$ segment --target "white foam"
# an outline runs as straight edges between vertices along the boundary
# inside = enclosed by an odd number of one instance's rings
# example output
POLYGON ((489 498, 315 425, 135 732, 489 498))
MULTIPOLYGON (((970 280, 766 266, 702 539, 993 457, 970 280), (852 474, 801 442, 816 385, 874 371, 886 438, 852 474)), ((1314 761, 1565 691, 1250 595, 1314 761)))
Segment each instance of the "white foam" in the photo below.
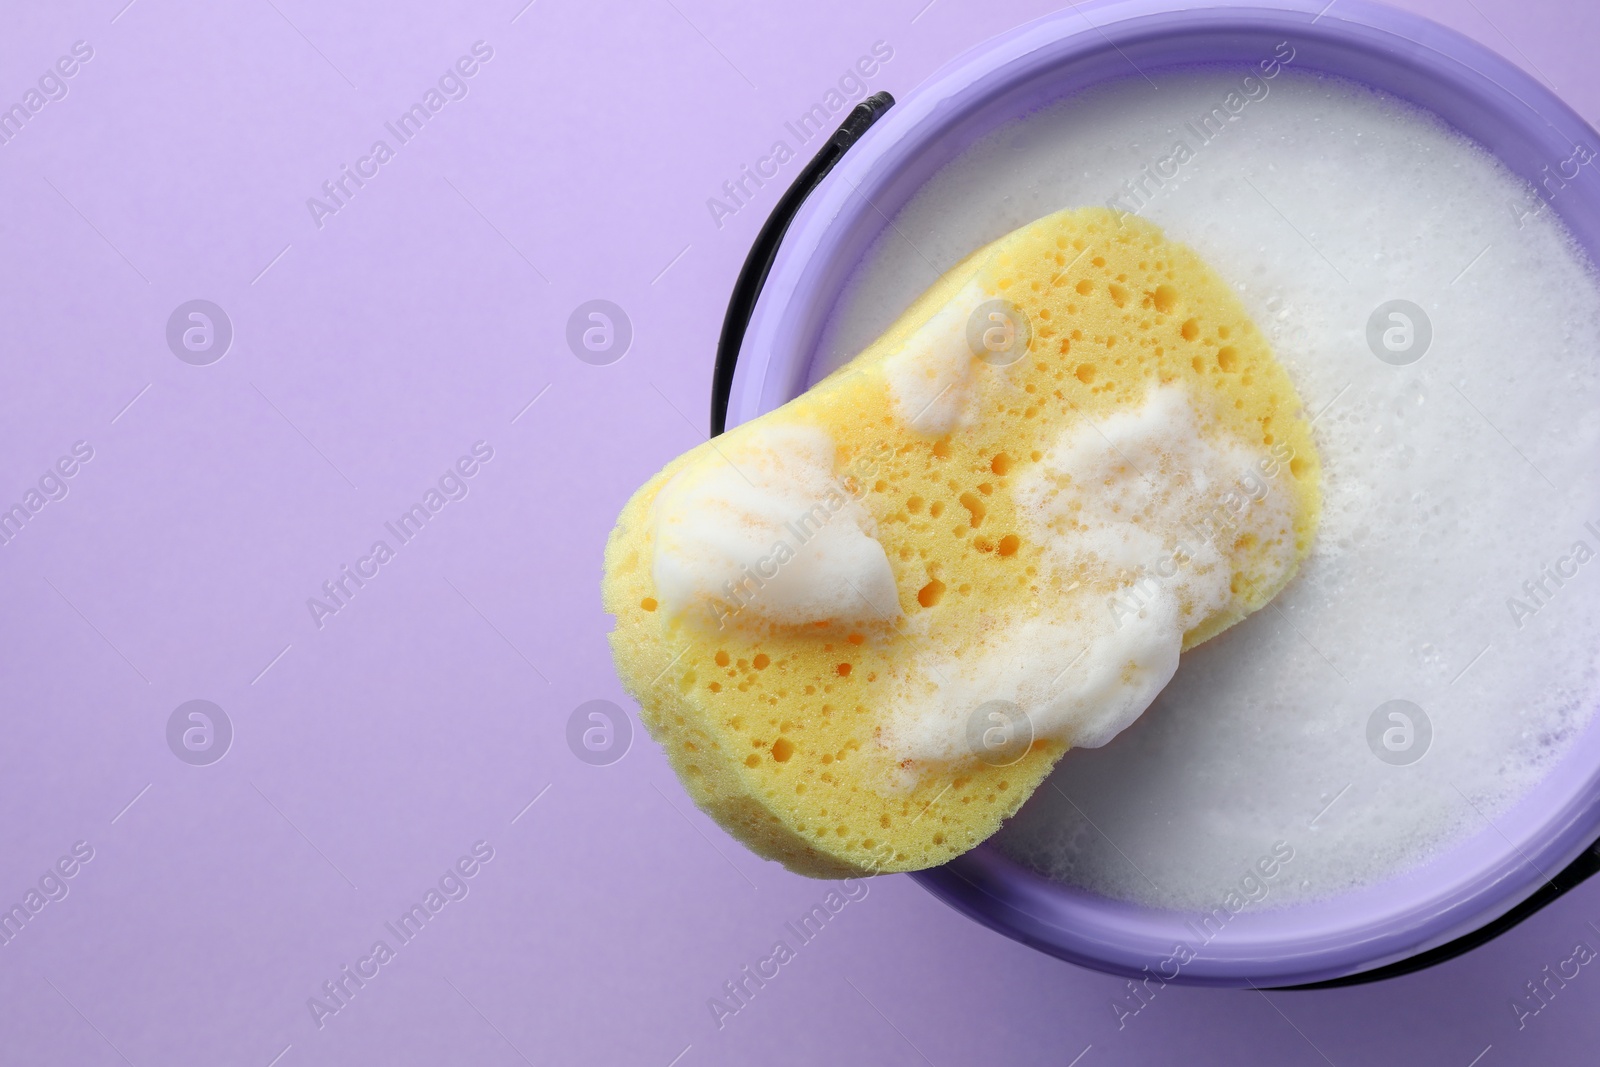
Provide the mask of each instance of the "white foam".
POLYGON ((1030 534, 1060 566, 1139 575, 1139 581, 1112 595, 1108 614, 1119 619, 1147 585, 1175 599, 1182 632, 1191 629, 1229 602, 1232 568, 1215 541, 1225 529, 1232 538, 1248 533, 1265 548, 1263 580, 1279 579, 1294 563, 1293 507, 1290 492, 1270 484, 1293 452, 1281 445, 1274 456, 1203 432, 1181 386, 1155 387, 1140 408, 1118 412, 1098 425, 1080 424, 1069 428, 1037 464, 1026 468, 1017 481, 1016 498, 1030 534))
POLYGON ((801 625, 820 621, 863 622, 890 618, 899 610, 894 577, 868 511, 834 478, 835 444, 827 433, 814 427, 760 424, 739 429, 720 439, 715 450, 677 473, 659 492, 653 504, 654 542, 652 565, 656 593, 667 614, 687 614, 707 626, 801 625))
MULTIPOLYGON (((924 646, 907 673, 904 690, 887 714, 883 741, 898 759, 924 763, 972 759, 984 735, 969 733, 971 717, 997 700, 1007 703, 1032 737, 1049 737, 1083 748, 1101 747, 1136 720, 1175 675, 1185 632, 1229 603, 1233 566, 1218 548, 1218 536, 1226 532, 1228 544, 1247 532, 1266 547, 1263 578, 1279 581, 1294 560, 1290 493, 1274 490, 1263 474, 1282 470, 1280 460, 1203 430, 1181 386, 1155 387, 1142 405, 1091 425, 1086 419, 1065 428, 1041 461, 1019 476, 1014 492, 1027 541, 1047 545, 1045 587, 1051 590, 1041 607, 987 610, 975 636, 965 630, 960 647, 924 646)), ((1003 757, 1009 733, 997 739, 1003 757)))
POLYGON ((897 416, 921 433, 935 435, 947 433, 972 421, 980 362, 966 340, 966 323, 970 312, 992 296, 974 279, 907 339, 901 347, 885 358, 883 369, 897 416))
POLYGON ((1119 898, 1179 907, 1219 902, 1274 841, 1288 841, 1296 855, 1270 901, 1279 905, 1381 880, 1486 825, 1538 781, 1600 702, 1600 567, 1584 565, 1561 587, 1546 579, 1535 614, 1513 618, 1509 597, 1534 607, 1521 588, 1580 540, 1600 548, 1585 522, 1600 519, 1600 300, 1593 277, 1550 211, 1528 218, 1535 194, 1482 152, 1427 117, 1384 97, 1286 70, 1203 145, 1186 126, 1238 88, 1243 71, 1160 76, 1158 93, 1140 78, 1041 112, 972 146, 895 217, 851 284, 822 348, 818 376, 865 346, 924 288, 973 249, 1055 209, 1106 202, 1185 137, 1197 147, 1140 212, 1198 251, 1231 283, 1290 371, 1311 412, 1324 469, 1324 519, 1311 559, 1273 605, 1184 657, 1174 679, 1136 723, 1103 749, 1074 751, 998 838, 1003 848, 1049 875, 1119 898), (1433 323, 1433 346, 1421 362, 1399 368, 1379 361, 1366 345, 1367 319, 1380 304, 1399 297, 1421 304, 1433 323), (1414 700, 1431 719, 1434 736, 1426 756, 1408 767, 1381 763, 1366 743, 1369 716, 1388 699, 1414 700))

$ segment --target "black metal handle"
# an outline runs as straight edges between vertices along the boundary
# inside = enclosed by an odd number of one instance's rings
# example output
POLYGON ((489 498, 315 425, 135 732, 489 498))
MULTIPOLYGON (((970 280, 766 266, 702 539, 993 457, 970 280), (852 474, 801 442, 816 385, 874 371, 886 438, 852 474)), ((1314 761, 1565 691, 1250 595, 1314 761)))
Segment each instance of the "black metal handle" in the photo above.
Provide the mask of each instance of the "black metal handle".
POLYGON ((787 189, 759 233, 740 271, 728 306, 718 344, 712 387, 711 414, 711 435, 716 436, 724 432, 736 361, 752 314, 789 225, 810 193, 816 188, 848 150, 895 102, 888 92, 878 92, 860 102, 787 189))

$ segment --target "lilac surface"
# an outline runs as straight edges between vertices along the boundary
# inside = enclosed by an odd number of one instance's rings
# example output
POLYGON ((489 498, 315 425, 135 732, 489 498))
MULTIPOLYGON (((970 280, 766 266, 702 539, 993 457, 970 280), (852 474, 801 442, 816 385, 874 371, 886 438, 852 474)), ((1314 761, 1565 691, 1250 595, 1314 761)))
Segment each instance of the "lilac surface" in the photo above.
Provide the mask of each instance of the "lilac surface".
MULTIPOLYGON (((587 699, 624 700, 609 663, 597 590, 602 541, 627 494, 704 429, 713 346, 732 279, 777 189, 716 226, 704 204, 881 39, 895 52, 868 86, 903 93, 968 45, 1051 9, 1040 3, 814 4, 779 12, 719 2, 310 5, 300 0, 197 6, 114 2, 10 13, 0 44, 0 102, 16 102, 79 39, 95 54, 0 152, 0 309, 9 333, 0 414, 0 497, 8 507, 80 439, 95 455, 0 553, 5 741, 0 756, 0 902, 10 906, 79 840, 95 854, 0 952, 0 1063, 674 1063, 1071 1063, 1217 1062, 1491 1064, 1588 1062, 1600 1033, 1600 982, 1586 965, 1519 1027, 1511 1000, 1599 935, 1600 885, 1584 886, 1490 946, 1422 975, 1348 991, 1264 994, 1166 988, 1118 1030, 1123 981, 1056 962, 977 927, 899 876, 876 880, 719 1030, 706 1004, 828 891, 749 855, 693 809, 647 737, 613 766, 587 766, 567 748, 567 716, 587 699), (305 605, 480 440, 495 457, 320 630, 305 605), (495 850, 454 900, 319 1029, 306 1002, 356 960, 478 840, 495 850), (319 230, 305 201, 359 157, 479 39, 494 57, 319 230), (636 331, 630 352, 610 367, 580 363, 564 341, 568 313, 597 296, 625 307, 636 331), (192 298, 215 300, 233 320, 233 348, 210 367, 181 363, 164 338, 169 313, 192 298), (196 697, 224 707, 236 733, 222 761, 191 767, 167 748, 168 715, 196 697)), ((1600 13, 1567 5, 1448 0, 1406 5, 1477 38, 1547 80, 1591 122, 1600 111, 1600 79, 1589 56, 1600 13)))

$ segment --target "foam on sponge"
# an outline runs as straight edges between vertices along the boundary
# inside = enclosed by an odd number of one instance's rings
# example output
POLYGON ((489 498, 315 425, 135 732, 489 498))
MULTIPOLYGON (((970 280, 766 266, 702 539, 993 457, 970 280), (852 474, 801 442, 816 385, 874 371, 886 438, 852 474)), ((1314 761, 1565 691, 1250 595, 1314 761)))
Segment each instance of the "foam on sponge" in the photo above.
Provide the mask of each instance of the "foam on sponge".
POLYGON ((1310 547, 1318 512, 1318 460, 1292 383, 1226 285, 1192 252, 1134 217, 1086 209, 1049 215, 977 251, 920 298, 875 344, 803 396, 672 461, 629 500, 607 546, 603 600, 618 622, 611 639, 619 674, 694 800, 755 851, 810 876, 837 877, 935 866, 983 841, 1023 802, 1068 746, 1102 744, 1139 715, 1172 676, 1179 653, 1262 607, 1288 580, 1310 547))

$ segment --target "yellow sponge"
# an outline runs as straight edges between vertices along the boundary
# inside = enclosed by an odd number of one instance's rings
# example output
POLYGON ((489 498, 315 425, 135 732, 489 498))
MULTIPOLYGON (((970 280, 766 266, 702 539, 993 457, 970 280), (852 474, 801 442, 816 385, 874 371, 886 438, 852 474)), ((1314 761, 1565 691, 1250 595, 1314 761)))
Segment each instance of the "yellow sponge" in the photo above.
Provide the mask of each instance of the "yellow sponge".
POLYGON ((1266 605, 1309 551, 1319 511, 1319 462, 1292 382, 1225 283, 1193 252, 1142 220, 1093 207, 1047 216, 977 251, 928 291, 870 348, 803 396, 672 461, 629 500, 606 547, 603 593, 619 675, 695 802, 756 852, 812 877, 842 877, 936 866, 983 841, 1027 798, 1071 742, 1098 745, 1132 719, 1172 674, 1178 649, 1126 637, 1176 624, 1186 650, 1266 605), (998 728, 1003 758, 984 750, 998 728))

